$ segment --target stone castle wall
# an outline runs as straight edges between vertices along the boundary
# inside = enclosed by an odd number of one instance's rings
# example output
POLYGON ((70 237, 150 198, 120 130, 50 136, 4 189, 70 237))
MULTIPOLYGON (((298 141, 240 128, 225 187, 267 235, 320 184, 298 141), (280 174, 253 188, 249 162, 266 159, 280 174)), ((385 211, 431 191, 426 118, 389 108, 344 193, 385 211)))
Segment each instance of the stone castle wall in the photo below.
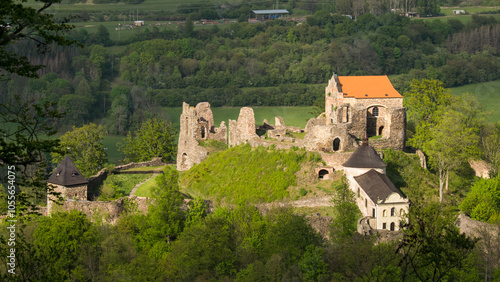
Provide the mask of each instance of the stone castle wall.
POLYGON ((79 211, 87 215, 91 220, 96 221, 102 220, 102 221, 114 224, 124 212, 135 212, 146 213, 151 202, 151 199, 143 197, 138 197, 133 196, 129 197, 125 197, 112 201, 94 201, 72 200, 67 200, 61 205, 54 204, 52 207, 51 213, 58 212, 58 211, 67 212, 73 210, 79 211))

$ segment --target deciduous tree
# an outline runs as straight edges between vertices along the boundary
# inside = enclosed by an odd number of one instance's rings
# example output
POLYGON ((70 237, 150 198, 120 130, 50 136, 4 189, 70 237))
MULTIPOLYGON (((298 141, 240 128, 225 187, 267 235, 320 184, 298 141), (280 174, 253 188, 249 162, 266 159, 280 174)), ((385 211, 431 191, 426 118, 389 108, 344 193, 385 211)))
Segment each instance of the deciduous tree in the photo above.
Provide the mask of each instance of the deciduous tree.
POLYGON ((400 262, 402 281, 414 277, 421 281, 428 281, 453 280, 468 272, 470 276, 475 274, 471 269, 463 269, 467 267, 466 263, 474 248, 476 240, 472 239, 461 233, 455 223, 456 219, 456 214, 453 210, 449 210, 438 203, 430 203, 425 206, 415 203, 410 207, 410 211, 402 225, 404 236, 398 248, 398 252, 402 254, 402 258, 400 262))
POLYGON ((62 1, 60 0, 37 0, 43 5, 39 8, 28 7, 24 5, 25 0, 18 1, 14 0, 3 0, 0 7, 0 69, 5 72, 0 73, 0 78, 5 76, 6 72, 31 77, 38 77, 37 71, 43 67, 42 65, 35 65, 30 62, 25 55, 19 54, 15 48, 10 48, 12 44, 23 40, 27 40, 36 42, 38 51, 42 53, 46 52, 51 43, 64 46, 69 46, 76 43, 76 41, 70 40, 65 37, 65 32, 72 29, 72 25, 67 24, 68 19, 60 20, 56 19, 54 15, 45 12, 53 5, 62 1))
POLYGON ((59 152, 52 153, 54 163, 58 163, 63 159, 65 155, 69 155, 79 170, 85 177, 89 177, 98 172, 103 166, 106 163, 107 159, 103 144, 101 142, 103 138, 107 133, 103 126, 90 123, 79 128, 73 127, 73 131, 68 132, 60 137, 60 143, 59 152))
POLYGON ((134 132, 129 132, 124 144, 120 145, 119 149, 125 156, 126 160, 131 161, 145 161, 150 160, 155 157, 161 157, 166 162, 172 162, 175 158, 176 150, 175 139, 177 131, 170 122, 161 119, 153 118, 143 122, 138 130, 134 132))

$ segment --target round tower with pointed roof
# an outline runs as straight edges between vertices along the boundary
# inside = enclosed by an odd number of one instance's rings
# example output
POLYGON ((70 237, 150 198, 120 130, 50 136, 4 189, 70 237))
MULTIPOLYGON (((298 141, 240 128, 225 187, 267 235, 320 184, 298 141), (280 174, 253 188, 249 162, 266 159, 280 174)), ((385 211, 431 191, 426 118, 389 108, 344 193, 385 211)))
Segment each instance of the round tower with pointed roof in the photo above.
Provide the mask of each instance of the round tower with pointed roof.
MULTIPOLYGON (((66 156, 57 167, 47 181, 49 189, 54 193, 58 193, 59 195, 64 201, 69 200, 80 200, 87 201, 87 187, 88 181, 83 176, 69 156, 66 156)), ((50 193, 48 193, 47 198, 48 215, 53 207, 54 201, 57 201, 57 196, 50 193)))
POLYGON ((375 150, 375 149, 368 144, 368 138, 366 132, 363 140, 362 145, 358 147, 348 160, 343 164, 344 172, 348 178, 351 177, 358 176, 367 172, 372 169, 380 173, 385 174, 386 165, 375 150))

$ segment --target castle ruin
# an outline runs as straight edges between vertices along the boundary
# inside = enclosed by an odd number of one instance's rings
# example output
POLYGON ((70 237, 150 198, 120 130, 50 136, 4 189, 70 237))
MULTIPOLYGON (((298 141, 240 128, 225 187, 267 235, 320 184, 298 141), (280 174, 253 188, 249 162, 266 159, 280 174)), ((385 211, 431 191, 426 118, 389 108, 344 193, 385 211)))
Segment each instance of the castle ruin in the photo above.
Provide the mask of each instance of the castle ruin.
POLYGON ((187 170, 207 157, 208 153, 206 149, 199 145, 199 141, 214 139, 224 142, 231 146, 247 143, 253 146, 274 146, 281 149, 296 147, 321 153, 325 162, 336 169, 342 169, 341 164, 347 160, 355 149, 360 146, 362 138, 367 131, 370 143, 376 149, 388 149, 403 150, 405 141, 406 119, 406 113, 403 104, 403 98, 393 87, 387 76, 338 76, 334 73, 325 90, 325 112, 315 118, 310 119, 304 129, 288 126, 281 117, 276 117, 274 126, 264 119, 262 125, 256 125, 253 109, 246 107, 242 108, 237 120, 229 120, 229 131, 223 121, 219 128, 214 128, 213 115, 208 102, 199 103, 195 108, 184 103, 180 123, 179 146, 177 158, 177 169, 181 171, 187 170), (293 137, 291 133, 300 133, 305 132, 303 139, 293 137))

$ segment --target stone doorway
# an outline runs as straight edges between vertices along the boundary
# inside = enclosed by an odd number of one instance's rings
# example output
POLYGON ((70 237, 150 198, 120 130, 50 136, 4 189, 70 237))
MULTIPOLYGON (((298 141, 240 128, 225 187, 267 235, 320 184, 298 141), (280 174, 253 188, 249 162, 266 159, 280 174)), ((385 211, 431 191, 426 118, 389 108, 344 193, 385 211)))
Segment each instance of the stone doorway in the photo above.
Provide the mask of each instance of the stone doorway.
POLYGON ((333 141, 332 147, 333 145, 333 151, 335 152, 340 150, 341 142, 340 138, 335 138, 333 141))
POLYGON ((323 169, 321 169, 318 174, 318 178, 320 179, 324 179, 329 173, 327 170, 323 169))

